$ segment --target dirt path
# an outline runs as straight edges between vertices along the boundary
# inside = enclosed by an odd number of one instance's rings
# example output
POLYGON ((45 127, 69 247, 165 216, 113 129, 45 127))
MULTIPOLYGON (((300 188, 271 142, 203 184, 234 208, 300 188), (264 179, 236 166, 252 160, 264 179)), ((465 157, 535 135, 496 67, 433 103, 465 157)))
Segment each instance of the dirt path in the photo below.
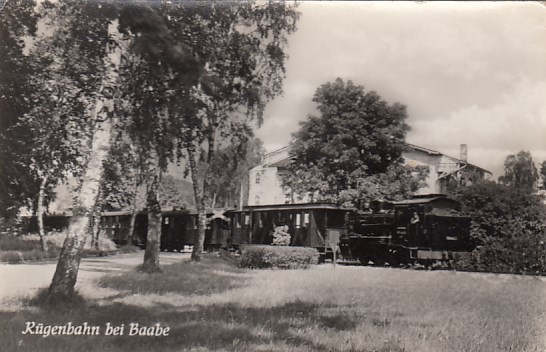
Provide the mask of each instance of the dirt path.
MULTIPOLYGON (((24 264, 0 264, 0 306, 13 304, 16 299, 25 296, 30 296, 35 293, 38 289, 48 286, 51 282, 57 263, 56 261, 48 261, 46 262, 24 264)), ((76 288, 83 294, 88 297, 102 297, 109 295, 106 290, 97 289, 93 283, 95 279, 105 274, 112 273, 120 273, 126 271, 132 270, 137 266, 142 263, 144 251, 134 253, 103 257, 92 257, 82 259, 80 266, 76 288)), ((160 253, 160 264, 166 265, 189 259, 190 253, 160 253)))

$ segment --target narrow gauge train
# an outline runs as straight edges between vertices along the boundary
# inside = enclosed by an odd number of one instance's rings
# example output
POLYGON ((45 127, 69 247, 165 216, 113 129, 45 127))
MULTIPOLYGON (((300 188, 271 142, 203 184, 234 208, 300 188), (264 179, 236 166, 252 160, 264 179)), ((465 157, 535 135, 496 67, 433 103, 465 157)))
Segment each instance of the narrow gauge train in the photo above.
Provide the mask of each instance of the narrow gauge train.
MULTIPOLYGON (((339 248, 343 258, 357 258, 364 264, 372 263, 380 265, 387 263, 392 265, 417 262, 429 263, 436 260, 445 260, 467 256, 474 247, 469 238, 470 218, 459 215, 460 203, 443 195, 435 195, 394 202, 373 202, 367 211, 341 208, 332 203, 317 203, 246 206, 241 210, 216 209, 207 213, 207 226, 205 238, 205 249, 236 248, 245 244, 272 244, 274 228, 286 225, 291 236, 290 245, 316 248, 323 258, 333 255, 329 243, 332 238, 340 239, 339 248)), ((162 212, 161 250, 183 250, 186 245, 193 245, 197 239, 197 214, 195 210, 183 209, 162 212)), ((109 237, 118 245, 130 243, 144 247, 146 242, 147 226, 147 216, 144 211, 137 214, 133 238, 129 238, 131 212, 106 212, 101 215, 101 235, 109 237)), ((67 227, 70 215, 49 215, 44 220, 46 229, 67 227)))
POLYGON ((467 257, 474 247, 469 235, 471 218, 459 215, 460 203, 443 195, 434 195, 393 202, 372 202, 370 210, 366 212, 358 211, 351 212, 347 225, 348 229, 347 237, 343 239, 349 252, 343 253, 359 259, 364 264, 373 263, 377 265, 389 264, 394 265, 419 262, 425 264, 429 264, 434 261, 444 261, 458 258, 467 257))
POLYGON ((344 235, 346 229, 345 222, 346 215, 350 210, 341 208, 333 204, 327 203, 307 203, 303 204, 286 204, 278 205, 246 206, 241 210, 227 212, 230 222, 230 229, 232 245, 236 248, 243 244, 271 244, 273 240, 273 232, 277 226, 288 226, 288 232, 291 236, 290 245, 312 247, 318 249, 322 256, 332 256, 332 251, 328 243, 328 238, 334 236, 338 238, 344 235))

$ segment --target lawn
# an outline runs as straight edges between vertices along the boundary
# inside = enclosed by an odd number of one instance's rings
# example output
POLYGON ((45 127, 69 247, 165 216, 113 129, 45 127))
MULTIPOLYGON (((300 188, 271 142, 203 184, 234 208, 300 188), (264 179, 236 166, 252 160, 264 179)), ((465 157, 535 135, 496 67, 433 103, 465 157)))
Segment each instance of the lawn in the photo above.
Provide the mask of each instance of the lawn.
POLYGON ((0 339, 3 351, 273 351, 452 351, 456 352, 539 351, 546 351, 546 283, 539 278, 508 275, 478 274, 435 271, 418 271, 350 266, 316 266, 307 270, 274 271, 244 270, 235 267, 231 261, 209 256, 202 264, 181 263, 166 267, 163 273, 155 276, 136 272, 101 279, 98 285, 118 290, 118 294, 71 309, 41 309, 29 307, 20 312, 0 312, 0 339), (87 324, 101 327, 100 336, 58 336, 22 335, 26 322, 33 321, 46 325, 87 324), (151 328, 155 324, 169 328, 168 336, 128 336, 130 322, 151 328), (124 326, 124 336, 104 336, 106 322, 113 326, 124 326))

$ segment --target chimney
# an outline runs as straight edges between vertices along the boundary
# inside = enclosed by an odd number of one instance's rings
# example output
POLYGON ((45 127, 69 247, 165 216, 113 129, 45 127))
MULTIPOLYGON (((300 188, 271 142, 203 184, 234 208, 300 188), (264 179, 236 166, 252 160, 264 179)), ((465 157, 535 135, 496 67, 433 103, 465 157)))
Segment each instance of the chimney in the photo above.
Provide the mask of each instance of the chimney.
POLYGON ((460 160, 461 160, 466 163, 467 161, 467 145, 465 144, 461 144, 460 147, 460 160))

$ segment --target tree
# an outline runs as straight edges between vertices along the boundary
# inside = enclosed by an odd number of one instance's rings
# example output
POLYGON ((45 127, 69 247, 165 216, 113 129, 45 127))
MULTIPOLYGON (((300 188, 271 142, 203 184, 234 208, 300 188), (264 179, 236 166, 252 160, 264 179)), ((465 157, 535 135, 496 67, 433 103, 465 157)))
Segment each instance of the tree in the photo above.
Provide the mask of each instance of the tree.
POLYGON ((51 7, 50 18, 55 25, 51 27, 55 32, 49 37, 40 39, 49 46, 44 50, 51 53, 56 51, 61 53, 59 60, 60 74, 72 83, 65 89, 71 89, 73 84, 81 92, 80 97, 88 108, 74 123, 73 130, 85 130, 86 126, 90 126, 90 132, 81 162, 82 171, 78 190, 75 196, 72 216, 53 279, 48 291, 47 302, 53 302, 73 296, 84 243, 91 227, 93 212, 98 198, 103 172, 103 166, 110 146, 114 121, 114 108, 113 103, 115 90, 118 85, 118 67, 123 38, 117 28, 117 22, 112 17, 112 9, 100 4, 87 3, 76 6, 69 2, 60 2, 56 4, 44 4, 51 7), (87 69, 86 74, 82 75, 74 68, 87 69), (87 26, 80 26, 83 20, 87 26))
POLYGON ((171 175, 165 175, 162 179, 160 186, 160 201, 162 209, 183 209, 195 206, 194 205, 193 187, 191 183, 183 179, 178 178, 171 175))
POLYGON ((469 186, 460 186, 452 191, 451 196, 461 201, 464 213, 472 218, 471 236, 477 246, 472 258, 468 263, 463 263, 465 269, 502 272, 527 273, 546 273, 546 265, 546 208, 539 197, 528 193, 527 189, 499 184, 489 181, 481 181, 469 186))
POLYGON ((281 93, 285 67, 287 36, 295 30, 298 16, 294 6, 273 2, 264 3, 246 2, 210 2, 205 6, 195 6, 182 2, 178 2, 164 10, 169 14, 171 28, 177 28, 174 33, 190 45, 192 51, 204 64, 204 74, 206 83, 192 89, 184 100, 178 95, 170 106, 169 114, 184 116, 180 121, 178 154, 187 158, 194 188, 195 201, 198 214, 198 241, 194 246, 191 260, 200 261, 205 235, 206 221, 207 174, 215 152, 217 141, 245 128, 247 122, 254 119, 261 123, 264 108, 267 101, 281 93), (174 13, 182 16, 170 15, 174 13))
POLYGON ((540 169, 539 173, 541 181, 541 187, 544 189, 546 189, 546 161, 543 161, 540 165, 540 169))
POLYGON ((527 151, 520 151, 517 155, 512 154, 508 155, 504 162, 505 175, 500 177, 499 180, 503 184, 512 186, 518 188, 529 190, 533 190, 534 186, 538 179, 538 173, 533 161, 531 154, 527 151))
POLYGON ((374 181, 366 178, 383 173, 385 177, 394 173, 400 173, 400 166, 393 166, 401 163, 401 155, 405 146, 404 139, 409 128, 405 121, 407 117, 406 107, 398 103, 389 106, 375 91, 366 92, 362 86, 354 85, 351 81, 345 82, 339 78, 332 82, 323 84, 316 90, 313 101, 318 104, 317 109, 321 116, 310 115, 308 119, 300 124, 300 129, 294 134, 290 155, 293 161, 288 167, 289 171, 283 181, 283 186, 302 196, 308 193, 318 194, 320 198, 338 202, 341 192, 358 190, 358 183, 374 181))
POLYGON ((202 75, 202 65, 193 54, 186 42, 188 38, 178 37, 174 33, 180 29, 180 25, 192 25, 181 20, 183 13, 168 11, 162 12, 158 4, 154 7, 143 4, 133 4, 122 7, 120 21, 122 31, 133 38, 121 78, 122 84, 125 88, 121 99, 126 108, 124 113, 130 117, 124 126, 142 158, 141 170, 146 187, 146 199, 148 219, 147 245, 141 270, 148 272, 160 272, 159 257, 161 226, 161 217, 160 188, 164 171, 173 159, 177 140, 177 133, 187 115, 173 113, 169 108, 173 100, 180 104, 191 103, 188 98, 190 90, 198 85, 202 75), (178 26, 168 27, 168 21, 180 23, 178 26))
POLYGON ((26 145, 22 143, 14 143, 25 138, 25 135, 15 135, 13 131, 7 132, 34 106, 29 98, 30 84, 28 78, 32 73, 32 68, 29 61, 25 59, 26 48, 25 37, 33 37, 36 32, 36 27, 39 17, 33 10, 35 4, 33 0, 14 0, 4 4, 0 18, 0 70, 0 202, 0 217, 14 217, 21 206, 26 205, 38 194, 39 183, 27 176, 26 171, 18 161, 18 155, 26 152, 26 145))
POLYGON ((236 205, 242 206, 241 201, 241 191, 245 194, 248 192, 248 173, 249 169, 259 164, 264 154, 264 150, 261 140, 256 138, 250 139, 246 137, 233 139, 230 144, 223 148, 216 150, 207 175, 209 184, 207 198, 211 200, 210 207, 218 206, 229 207, 236 205))
POLYGON ((355 188, 341 191, 338 199, 338 203, 343 206, 348 207, 362 206, 362 203, 377 199, 395 200, 399 200, 408 198, 412 195, 420 188, 426 186, 425 180, 428 176, 429 170, 428 166, 421 167, 417 166, 413 167, 394 162, 385 172, 375 174, 357 179, 357 184, 355 188))

